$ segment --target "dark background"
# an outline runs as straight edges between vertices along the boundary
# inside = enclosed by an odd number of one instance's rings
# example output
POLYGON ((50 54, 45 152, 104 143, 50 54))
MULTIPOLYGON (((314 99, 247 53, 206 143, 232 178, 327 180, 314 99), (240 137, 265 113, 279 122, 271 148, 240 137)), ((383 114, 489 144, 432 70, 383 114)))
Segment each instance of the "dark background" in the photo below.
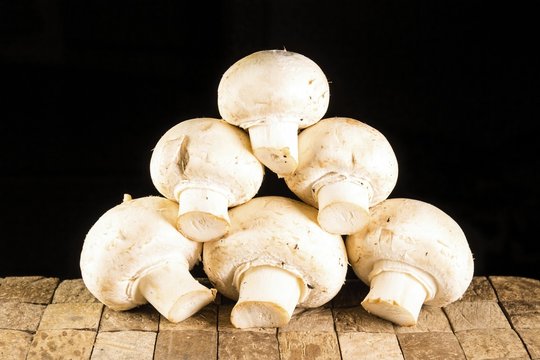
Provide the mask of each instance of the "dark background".
MULTIPOLYGON (((537 44, 533 35, 534 11, 503 3, 501 9, 478 1, 446 2, 334 1, 330 2, 246 0, 187 3, 180 1, 102 1, 20 0, 0 2, 0 82, 1 98, 0 227, 0 276, 39 275, 72 278, 81 276, 78 263, 84 235, 102 213, 121 202, 124 192, 139 197, 158 194, 151 182, 149 172, 150 151, 166 129, 183 120, 200 116, 218 117, 217 88, 222 73, 238 59, 258 50, 282 48, 304 54, 320 65, 330 81, 330 105, 326 116, 345 116, 360 119, 381 131, 392 144, 400 165, 400 175, 392 197, 410 197, 432 203, 451 215, 464 229, 476 260, 475 275, 512 275, 539 278, 540 244, 538 237, 539 164, 535 121, 538 92, 533 91, 539 61, 530 54, 537 44)), ((283 183, 268 171, 259 195, 290 195, 283 183)))

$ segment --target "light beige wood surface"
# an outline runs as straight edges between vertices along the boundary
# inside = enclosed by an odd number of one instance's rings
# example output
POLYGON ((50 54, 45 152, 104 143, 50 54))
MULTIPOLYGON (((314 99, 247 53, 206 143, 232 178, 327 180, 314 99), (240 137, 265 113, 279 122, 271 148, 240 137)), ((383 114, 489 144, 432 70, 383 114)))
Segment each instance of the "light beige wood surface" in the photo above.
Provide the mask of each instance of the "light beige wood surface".
POLYGON ((284 328, 238 330, 231 325, 228 317, 234 302, 221 297, 192 317, 176 325, 163 318, 149 305, 123 312, 114 311, 101 304, 88 292, 81 279, 62 279, 37 276, 0 278, 0 359, 131 359, 254 359, 258 360, 317 359, 540 359, 540 280, 507 276, 475 277, 462 299, 443 308, 423 307, 415 327, 400 327, 368 314, 359 304, 367 292, 367 286, 355 279, 348 279, 342 290, 330 303, 323 307, 296 312, 289 324, 284 328))

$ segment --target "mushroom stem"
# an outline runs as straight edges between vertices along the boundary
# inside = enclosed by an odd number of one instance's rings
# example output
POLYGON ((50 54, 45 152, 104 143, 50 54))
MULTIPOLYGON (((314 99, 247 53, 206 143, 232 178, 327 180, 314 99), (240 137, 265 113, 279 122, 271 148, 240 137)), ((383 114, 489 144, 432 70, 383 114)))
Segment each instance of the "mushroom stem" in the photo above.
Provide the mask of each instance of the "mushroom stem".
POLYGON ((252 125, 248 129, 252 148, 255 155, 261 162, 280 177, 293 172, 296 168, 298 164, 298 122, 294 121, 288 121, 271 119, 261 124, 252 125))
POLYGON ((370 285, 370 290, 368 294, 361 304, 368 312, 402 326, 411 326, 416 324, 420 310, 428 295, 428 291, 420 281, 409 273, 390 271, 383 271, 372 277, 370 285))
POLYGON ((344 180, 324 185, 318 190, 317 194, 318 206, 319 210, 318 215, 318 222, 322 228, 331 233, 336 234, 349 235, 361 231, 366 226, 369 221, 369 187, 363 183, 355 182, 347 180, 344 180))
POLYGON ((237 303, 233 308, 231 314, 231 321, 234 326, 238 328, 267 327, 278 327, 286 325, 290 320, 294 310, 300 298, 303 287, 303 282, 294 274, 281 268, 273 266, 257 266, 248 269, 241 275, 239 286, 239 299, 237 303))
POLYGON ((139 279, 138 290, 145 299, 156 308, 156 310, 170 321, 175 323, 184 320, 194 314, 213 301, 216 295, 216 289, 209 289, 198 282, 189 272, 187 264, 166 262, 166 263, 153 269, 144 275, 139 279))
POLYGON ((178 220, 178 228, 181 233, 189 239, 194 241, 203 242, 219 239, 227 233, 230 225, 228 213, 228 198, 220 192, 209 188, 186 188, 179 193, 178 198, 179 207, 178 220))

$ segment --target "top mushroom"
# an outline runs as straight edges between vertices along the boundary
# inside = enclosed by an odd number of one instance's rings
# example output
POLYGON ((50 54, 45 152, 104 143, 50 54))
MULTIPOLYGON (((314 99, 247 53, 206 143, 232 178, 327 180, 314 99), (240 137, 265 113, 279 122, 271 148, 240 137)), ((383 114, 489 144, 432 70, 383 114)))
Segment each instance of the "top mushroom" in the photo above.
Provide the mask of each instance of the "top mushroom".
POLYGON ((250 54, 233 64, 223 75, 218 87, 218 106, 221 117, 229 123, 248 130, 254 154, 267 167, 281 177, 294 171, 298 162, 298 130, 314 124, 322 118, 327 110, 329 102, 329 86, 326 76, 318 65, 304 55, 284 50, 265 50, 250 54))

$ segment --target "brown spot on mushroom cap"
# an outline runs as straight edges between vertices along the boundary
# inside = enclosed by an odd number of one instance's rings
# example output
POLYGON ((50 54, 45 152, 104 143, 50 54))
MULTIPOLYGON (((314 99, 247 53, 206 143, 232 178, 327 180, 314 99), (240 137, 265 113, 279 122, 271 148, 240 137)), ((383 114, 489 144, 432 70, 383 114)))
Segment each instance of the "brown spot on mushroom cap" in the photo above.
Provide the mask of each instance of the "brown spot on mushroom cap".
POLYGON ((179 152, 178 157, 179 161, 178 164, 180 173, 185 175, 189 162, 189 157, 190 157, 188 149, 190 138, 187 134, 186 136, 183 136, 183 138, 178 148, 179 152))

